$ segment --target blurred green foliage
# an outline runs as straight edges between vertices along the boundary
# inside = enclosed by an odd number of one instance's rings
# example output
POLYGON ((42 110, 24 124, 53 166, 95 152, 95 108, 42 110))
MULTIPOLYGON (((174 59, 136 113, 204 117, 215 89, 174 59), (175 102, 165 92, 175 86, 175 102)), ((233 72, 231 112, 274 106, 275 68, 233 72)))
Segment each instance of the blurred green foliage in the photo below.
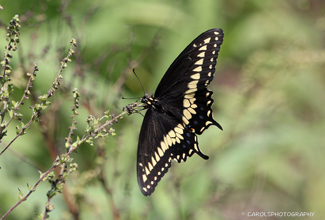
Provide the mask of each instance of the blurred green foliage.
MULTIPOLYGON (((73 98, 71 92, 76 86, 81 94, 79 114, 76 134, 82 134, 89 114, 100 116, 106 110, 119 114, 122 108, 133 101, 120 98, 143 96, 142 88, 131 71, 134 67, 148 93, 152 93, 169 65, 191 40, 207 29, 218 27, 224 29, 225 37, 219 56, 215 79, 209 86, 214 92, 214 117, 224 128, 224 132, 212 127, 199 137, 200 147, 210 158, 207 162, 195 155, 184 164, 174 164, 150 197, 144 197, 138 188, 136 174, 137 139, 143 117, 137 113, 114 124, 117 136, 98 140, 93 147, 85 143, 72 156, 79 166, 79 171, 69 176, 64 194, 57 195, 52 201, 56 208, 49 214, 51 219, 250 219, 247 212, 315 212, 314 217, 296 217, 300 219, 325 219, 325 213, 325 143, 325 77, 324 73, 325 53, 325 2, 320 0, 251 0, 247 1, 201 0, 166 1, 130 0, 66 1, 17 0, 1 2, 3 8, 0 12, 0 53, 4 53, 6 26, 16 13, 20 16, 22 28, 19 45, 11 64, 13 68, 12 76, 15 90, 12 96, 16 101, 22 94, 26 83, 25 74, 32 71, 34 62, 38 62, 39 72, 32 91, 38 95, 46 93, 57 73, 60 60, 64 57, 72 37, 77 39, 78 45, 75 58, 64 73, 60 92, 52 100, 52 107, 42 114, 42 124, 33 124, 26 134, 17 140, 0 159, 1 198, 0 217, 18 201, 18 187, 25 195, 28 191, 26 184, 33 185, 39 178, 38 170, 44 172, 50 168, 54 155, 64 152, 64 138, 68 136, 73 98), (75 215, 71 214, 71 207, 78 207, 75 215)), ((43 213, 49 184, 44 181, 30 197, 9 215, 8 219, 35 219, 35 212, 43 213)), ((18 123, 14 122, 1 144, 1 150, 15 135, 15 127, 18 123)), ((21 110, 26 121, 30 115, 29 102, 21 110)), ((274 216, 254 219, 281 219, 274 216)))

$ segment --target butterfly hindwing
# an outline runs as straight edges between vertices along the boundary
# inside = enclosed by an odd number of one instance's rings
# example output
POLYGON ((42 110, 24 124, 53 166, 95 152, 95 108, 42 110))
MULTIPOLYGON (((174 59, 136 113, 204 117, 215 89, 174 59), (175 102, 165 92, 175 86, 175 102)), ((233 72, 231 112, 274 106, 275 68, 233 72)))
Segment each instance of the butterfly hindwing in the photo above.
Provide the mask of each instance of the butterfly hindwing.
POLYGON ((199 154, 204 160, 209 158, 201 152, 199 148, 196 135, 181 124, 172 116, 158 113, 152 109, 148 109, 141 128, 138 148, 137 167, 137 176, 139 187, 144 195, 150 195, 154 190, 160 180, 168 170, 170 168, 172 160, 175 160, 179 162, 185 161, 195 153, 199 154))

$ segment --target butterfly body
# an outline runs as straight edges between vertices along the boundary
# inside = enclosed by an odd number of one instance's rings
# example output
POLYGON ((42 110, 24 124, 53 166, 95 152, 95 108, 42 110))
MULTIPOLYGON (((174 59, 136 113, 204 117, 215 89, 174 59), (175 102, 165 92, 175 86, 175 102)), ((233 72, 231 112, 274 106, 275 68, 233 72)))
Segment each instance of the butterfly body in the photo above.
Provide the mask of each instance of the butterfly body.
POLYGON ((213 92, 207 89, 208 84, 213 80, 219 50, 223 40, 223 31, 220 29, 212 29, 203 33, 190 43, 171 65, 160 82, 153 96, 146 95, 141 99, 144 109, 147 109, 141 129, 139 138, 137 164, 137 176, 139 187, 143 194, 147 196, 152 193, 160 180, 170 168, 172 159, 178 162, 185 161, 195 153, 207 160, 208 156, 204 155, 199 148, 196 134, 202 134, 209 126, 214 125, 222 129, 222 128, 212 117, 212 111, 211 107, 213 103, 212 96, 213 92))

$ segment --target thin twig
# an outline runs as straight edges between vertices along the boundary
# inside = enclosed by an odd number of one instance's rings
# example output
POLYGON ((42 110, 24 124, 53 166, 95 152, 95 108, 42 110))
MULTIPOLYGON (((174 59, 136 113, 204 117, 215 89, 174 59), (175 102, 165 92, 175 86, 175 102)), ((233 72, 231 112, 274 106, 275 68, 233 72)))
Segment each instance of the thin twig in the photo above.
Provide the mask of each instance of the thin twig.
POLYGON ((18 137, 22 135, 23 131, 24 133, 25 131, 30 125, 33 121, 35 116, 37 116, 36 112, 31 118, 30 120, 20 131, 9 143, 5 148, 1 151, 0 156, 5 152, 18 137))
POLYGON ((2 216, 0 220, 1 220, 5 219, 8 215, 9 214, 19 205, 24 201, 28 199, 27 198, 36 190, 36 188, 43 179, 47 177, 46 176, 57 166, 53 165, 48 171, 41 176, 41 177, 27 194, 16 203, 4 216, 2 216))
POLYGON ((16 112, 23 103, 24 99, 28 98, 27 97, 30 93, 30 89, 35 78, 34 78, 36 75, 36 71, 38 71, 38 68, 36 63, 35 63, 33 72, 32 74, 28 73, 27 75, 29 75, 29 79, 27 83, 26 88, 24 91, 24 93, 21 98, 21 99, 18 103, 14 109, 12 116, 7 123, 3 129, 2 127, 2 130, 6 129, 14 118, 15 118, 16 114, 16 112))
MULTIPOLYGON (((41 181, 47 177, 49 173, 55 169, 58 165, 59 164, 53 163, 52 167, 40 177, 40 178, 27 194, 16 203, 0 220, 2 220, 6 217, 19 205, 24 201, 26 201, 29 196, 34 192, 41 181)), ((103 129, 108 125, 110 125, 119 118, 128 113, 125 111, 120 114, 112 118, 111 120, 107 121, 102 125, 94 130, 94 133, 96 133, 103 129)), ((89 138, 90 138, 91 134, 87 134, 89 135, 84 136, 77 144, 76 146, 70 148, 69 151, 62 157, 67 157, 83 143, 89 138)), ((63 163, 61 162, 60 162, 61 164, 63 163)))

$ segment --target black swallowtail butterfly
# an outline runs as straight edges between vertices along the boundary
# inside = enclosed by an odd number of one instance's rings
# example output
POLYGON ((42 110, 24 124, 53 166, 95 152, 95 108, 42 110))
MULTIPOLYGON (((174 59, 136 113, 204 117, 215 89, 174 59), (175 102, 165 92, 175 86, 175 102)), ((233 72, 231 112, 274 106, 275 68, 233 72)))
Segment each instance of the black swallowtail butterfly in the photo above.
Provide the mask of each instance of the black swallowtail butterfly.
POLYGON ((222 29, 215 28, 207 31, 201 34, 189 44, 170 66, 160 82, 153 96, 149 97, 147 94, 141 99, 144 109, 147 109, 140 132, 137 157, 137 178, 140 189, 145 196, 152 194, 158 183, 171 166, 172 158, 178 162, 185 161, 195 153, 205 159, 209 158, 201 152, 199 148, 196 134, 202 134, 205 129, 212 125, 216 126, 222 130, 222 127, 213 119, 211 107, 213 103, 212 94, 214 93, 206 88, 213 79, 218 55, 224 36, 222 29))

